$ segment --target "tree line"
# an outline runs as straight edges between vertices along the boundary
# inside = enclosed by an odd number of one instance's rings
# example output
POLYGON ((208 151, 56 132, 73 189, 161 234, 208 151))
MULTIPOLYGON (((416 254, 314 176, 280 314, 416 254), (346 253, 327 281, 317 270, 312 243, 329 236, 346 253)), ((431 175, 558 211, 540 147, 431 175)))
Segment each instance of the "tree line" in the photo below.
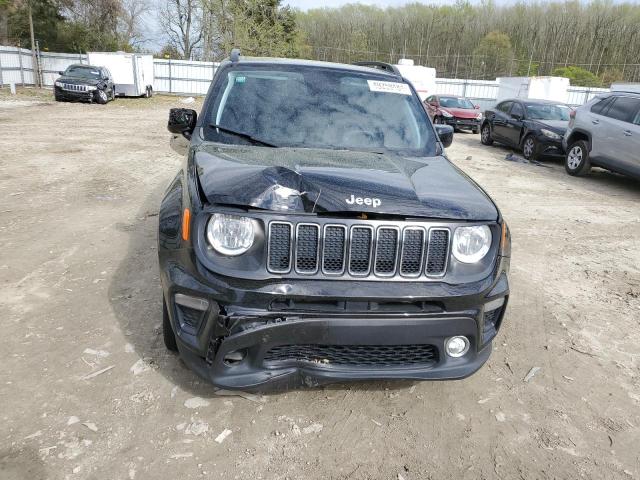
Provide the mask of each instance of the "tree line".
POLYGON ((164 46, 157 54, 166 57, 217 61, 227 55, 233 46, 241 47, 244 54, 310 58, 347 63, 362 60, 375 60, 395 63, 401 58, 411 58, 417 64, 435 67, 440 77, 490 79, 507 75, 562 75, 570 77, 575 85, 600 86, 619 80, 640 81, 640 4, 595 0, 589 3, 576 0, 541 2, 522 1, 509 5, 498 5, 491 0, 476 5, 460 0, 452 7, 414 3, 399 7, 381 8, 353 3, 339 8, 321 8, 304 11, 293 10, 278 0, 0 0, 0 44, 13 42, 29 48, 28 6, 32 7, 34 28, 41 49, 80 52, 90 50, 142 50, 146 48, 142 18, 152 16, 159 27, 164 46))

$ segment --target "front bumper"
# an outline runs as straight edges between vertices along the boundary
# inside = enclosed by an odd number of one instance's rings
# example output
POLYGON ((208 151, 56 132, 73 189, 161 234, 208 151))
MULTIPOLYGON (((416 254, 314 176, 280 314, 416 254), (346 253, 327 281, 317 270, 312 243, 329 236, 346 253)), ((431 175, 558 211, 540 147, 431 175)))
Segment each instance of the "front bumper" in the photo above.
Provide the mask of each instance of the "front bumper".
POLYGON ((455 128, 461 128, 459 129, 469 128, 467 129, 479 128, 481 123, 481 119, 463 119, 455 117, 441 117, 445 123, 455 128))
POLYGON ((406 283, 400 284, 359 281, 324 281, 320 280, 260 282, 241 281, 213 275, 200 265, 193 272, 172 261, 161 262, 161 277, 169 314, 181 357, 197 373, 219 387, 229 389, 256 390, 313 386, 342 381, 385 379, 438 380, 463 378, 477 371, 490 356, 492 339, 500 328, 509 295, 507 275, 509 258, 501 258, 496 271, 500 274, 476 283, 456 286, 439 283, 406 283), (284 346, 330 352, 338 348, 374 353, 351 364, 348 357, 319 354, 294 357, 274 357, 273 352, 284 346), (469 351, 459 359, 447 356, 444 349, 445 340, 463 334, 470 342, 469 351), (430 346, 433 354, 428 361, 415 360, 408 346, 430 346), (501 301, 499 310, 485 313, 485 305, 501 301), (378 358, 377 351, 384 351, 390 361, 378 358), (401 355, 408 355, 409 361, 403 364, 401 355), (200 308, 195 313, 184 304, 200 308), (195 302, 185 302, 184 298, 200 300, 195 302))
POLYGON ((557 139, 552 139, 542 134, 538 134, 536 137, 538 147, 538 155, 547 156, 562 156, 565 152, 565 148, 563 144, 563 138, 557 139))
POLYGON ((58 100, 67 101, 92 102, 94 98, 94 91, 70 91, 56 86, 54 89, 55 98, 58 100))

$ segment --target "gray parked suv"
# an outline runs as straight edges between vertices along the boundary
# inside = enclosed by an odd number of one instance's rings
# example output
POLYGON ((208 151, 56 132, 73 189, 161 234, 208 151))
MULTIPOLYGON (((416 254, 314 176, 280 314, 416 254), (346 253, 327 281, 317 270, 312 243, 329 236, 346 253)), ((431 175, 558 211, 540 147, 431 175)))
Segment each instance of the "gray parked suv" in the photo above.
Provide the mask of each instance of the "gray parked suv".
POLYGON ((562 142, 566 152, 565 169, 569 175, 583 175, 590 171, 591 166, 596 166, 640 179, 640 92, 633 93, 617 91, 598 96, 572 112, 569 127, 562 142))

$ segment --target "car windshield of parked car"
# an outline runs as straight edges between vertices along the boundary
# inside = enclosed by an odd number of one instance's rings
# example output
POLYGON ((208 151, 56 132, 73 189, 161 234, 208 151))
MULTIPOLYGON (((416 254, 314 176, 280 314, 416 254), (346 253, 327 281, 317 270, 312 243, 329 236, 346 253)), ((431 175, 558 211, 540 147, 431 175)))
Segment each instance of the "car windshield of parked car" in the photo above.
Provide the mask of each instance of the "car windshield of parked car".
POLYGON ((100 79, 100 73, 99 69, 92 68, 88 67, 76 66, 68 67, 64 74, 66 76, 82 78, 91 79, 100 79))
POLYGON ((472 102, 465 98, 451 97, 440 97, 440 106, 447 108, 474 109, 475 108, 472 102))
POLYGON ((550 120, 569 121, 570 117, 570 108, 564 105, 548 104, 528 104, 526 107, 526 114, 528 119, 537 120, 550 120))
POLYGON ((205 133, 206 140, 234 144, 250 143, 268 146, 394 152, 418 156, 434 156, 437 145, 435 135, 428 122, 428 117, 418 98, 407 84, 389 76, 334 68, 293 65, 240 65, 225 68, 214 85, 212 97, 208 100, 205 133))

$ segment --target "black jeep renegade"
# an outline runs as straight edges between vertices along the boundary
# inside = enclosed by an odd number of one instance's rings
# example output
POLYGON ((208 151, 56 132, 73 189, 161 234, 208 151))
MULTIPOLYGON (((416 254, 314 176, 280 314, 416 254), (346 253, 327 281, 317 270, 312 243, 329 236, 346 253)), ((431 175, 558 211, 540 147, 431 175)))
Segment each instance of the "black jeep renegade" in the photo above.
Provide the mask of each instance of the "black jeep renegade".
POLYGON ((159 257, 164 298, 164 338, 168 349, 177 350, 189 366, 221 388, 250 390, 366 379, 459 379, 474 373, 488 358, 507 306, 510 247, 509 229, 496 206, 484 191, 447 159, 443 149, 452 142, 452 127, 432 125, 412 85, 395 73, 367 67, 295 60, 245 58, 236 52, 218 68, 199 116, 193 110, 171 109, 168 126, 174 148, 186 153, 182 169, 168 187, 159 214, 159 257))

